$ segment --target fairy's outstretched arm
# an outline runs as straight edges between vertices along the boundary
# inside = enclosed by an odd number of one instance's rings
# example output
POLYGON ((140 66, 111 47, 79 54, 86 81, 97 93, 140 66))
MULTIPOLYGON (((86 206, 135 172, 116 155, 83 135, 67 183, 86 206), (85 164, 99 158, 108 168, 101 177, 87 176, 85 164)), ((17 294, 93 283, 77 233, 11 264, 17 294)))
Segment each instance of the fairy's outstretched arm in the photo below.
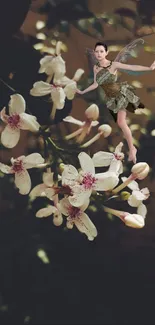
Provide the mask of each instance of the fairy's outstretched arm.
POLYGON ((98 86, 98 84, 96 80, 96 68, 95 65, 93 69, 94 71, 94 80, 93 84, 89 86, 89 87, 84 90, 80 91, 82 90, 77 89, 76 92, 79 94, 84 94, 97 88, 98 86))
POLYGON ((147 67, 148 66, 134 65, 126 64, 119 62, 113 62, 113 69, 114 71, 119 70, 123 70, 138 71, 151 71, 155 69, 155 61, 154 61, 151 66, 147 67))

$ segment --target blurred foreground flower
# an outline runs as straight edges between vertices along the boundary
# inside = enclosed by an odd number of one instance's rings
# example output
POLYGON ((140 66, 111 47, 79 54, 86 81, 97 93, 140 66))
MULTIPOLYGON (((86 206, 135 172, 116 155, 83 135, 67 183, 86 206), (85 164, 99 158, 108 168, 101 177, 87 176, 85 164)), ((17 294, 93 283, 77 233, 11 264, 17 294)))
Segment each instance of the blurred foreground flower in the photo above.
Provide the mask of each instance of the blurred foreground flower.
POLYGON ((17 145, 18 142, 20 137, 20 129, 23 130, 29 130, 33 132, 35 132, 39 131, 40 126, 35 116, 25 113, 26 106, 24 98, 19 94, 11 95, 11 99, 9 103, 9 117, 6 113, 6 108, 3 108, 0 114, 0 116, 3 122, 7 124, 7 125, 1 134, 1 141, 4 146, 8 148, 12 148, 17 145))
POLYGON ((75 97, 77 87, 77 83, 81 77, 85 70, 79 69, 77 70, 72 80, 65 76, 66 70, 66 65, 64 61, 61 56, 61 43, 63 42, 58 42, 56 46, 56 56, 46 56, 40 60, 40 66, 39 73, 46 73, 48 77, 47 78, 46 82, 42 81, 35 82, 32 89, 30 91, 31 96, 43 96, 50 95, 53 103, 51 115, 51 119, 54 120, 56 111, 56 109, 63 109, 65 104, 65 98, 71 100, 75 97), (50 83, 52 79, 52 84, 50 83))

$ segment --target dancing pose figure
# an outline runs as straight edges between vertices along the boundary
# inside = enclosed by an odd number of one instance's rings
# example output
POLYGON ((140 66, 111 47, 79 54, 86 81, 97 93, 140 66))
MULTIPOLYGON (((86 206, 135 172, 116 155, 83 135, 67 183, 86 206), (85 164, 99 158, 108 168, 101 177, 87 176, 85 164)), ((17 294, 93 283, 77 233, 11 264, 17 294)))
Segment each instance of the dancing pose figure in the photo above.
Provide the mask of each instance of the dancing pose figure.
POLYGON ((127 142, 129 149, 129 153, 128 160, 136 164, 136 154, 137 150, 133 143, 131 131, 126 121, 127 111, 133 112, 134 113, 136 109, 143 108, 145 107, 141 102, 139 97, 134 93, 134 87, 126 82, 118 82, 117 77, 117 70, 121 70, 126 72, 130 74, 134 74, 138 75, 147 71, 151 71, 155 69, 155 60, 149 67, 145 66, 125 64, 126 61, 133 51, 135 51, 144 43, 144 39, 138 39, 127 45, 120 53, 119 53, 114 61, 109 61, 107 58, 108 53, 108 49, 106 44, 101 42, 96 42, 94 50, 87 49, 87 55, 90 57, 93 64, 94 80, 93 84, 84 90, 77 89, 77 94, 84 94, 95 89, 99 86, 101 86, 104 92, 104 97, 107 107, 115 119, 118 125, 121 129, 127 142))

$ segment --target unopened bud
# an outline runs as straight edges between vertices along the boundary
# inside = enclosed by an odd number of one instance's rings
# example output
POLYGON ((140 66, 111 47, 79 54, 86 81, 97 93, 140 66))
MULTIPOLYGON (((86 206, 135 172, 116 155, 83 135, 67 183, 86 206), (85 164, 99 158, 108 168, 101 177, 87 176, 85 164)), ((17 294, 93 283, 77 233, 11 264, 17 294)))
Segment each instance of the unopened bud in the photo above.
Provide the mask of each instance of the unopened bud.
POLYGON ((105 138, 109 136, 111 133, 112 129, 108 124, 104 124, 100 126, 99 126, 98 130, 100 134, 101 132, 105 138))
POLYGON ((121 200, 126 201, 128 200, 131 194, 130 193, 126 191, 122 191, 120 194, 120 196, 121 200))
POLYGON ((94 121, 98 119, 99 115, 99 109, 97 105, 95 104, 90 105, 86 110, 85 113, 86 118, 91 120, 94 121))
POLYGON ((143 228, 145 224, 145 220, 144 219, 141 215, 135 214, 129 214, 124 217, 124 221, 125 225, 133 228, 143 228))
POLYGON ((59 167, 59 171, 61 174, 64 170, 65 164, 64 163, 60 163, 59 167))
POLYGON ((148 174, 149 173, 149 169, 150 169, 148 164, 145 162, 141 162, 136 164, 132 167, 131 171, 133 176, 138 179, 141 180, 145 178, 148 174))

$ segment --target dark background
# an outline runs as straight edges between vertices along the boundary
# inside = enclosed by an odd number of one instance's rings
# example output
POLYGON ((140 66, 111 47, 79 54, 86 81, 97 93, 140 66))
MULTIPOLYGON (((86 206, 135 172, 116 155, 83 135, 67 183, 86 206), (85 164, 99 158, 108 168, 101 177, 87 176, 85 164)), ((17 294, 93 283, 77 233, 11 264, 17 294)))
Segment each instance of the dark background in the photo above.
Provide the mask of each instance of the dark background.
MULTIPOLYGON (((138 131, 135 136, 139 142, 138 160, 148 162, 151 168, 151 173, 141 187, 148 186, 151 191, 151 197, 147 204, 148 212, 145 229, 137 230, 125 227, 118 219, 109 220, 105 213, 91 213, 91 218, 98 230, 98 237, 91 243, 76 230, 68 231, 53 225, 52 218, 38 220, 35 216, 35 212, 44 205, 44 199, 38 199, 32 204, 32 209, 28 209, 28 198, 19 195, 7 176, 0 178, 1 187, 0 198, 1 209, 0 220, 0 320, 2 324, 105 324, 109 325, 120 324, 155 324, 154 300, 155 296, 155 239, 154 192, 155 142, 151 132, 155 127, 154 112, 154 76, 141 76, 142 89, 138 89, 143 101, 152 112, 148 119, 144 116, 130 116, 132 124, 138 124, 145 129, 145 133, 138 131), (38 250, 44 250, 50 263, 44 263, 37 255, 38 250)), ((122 1, 78 1, 74 0, 44 1, 6 0, 0 4, 0 38, 1 42, 0 61, 0 107, 5 106, 13 92, 6 84, 12 87, 24 96, 29 108, 43 124, 47 122, 50 108, 47 103, 29 97, 29 90, 32 86, 33 82, 43 78, 38 73, 39 61, 43 54, 32 47, 37 42, 36 35, 35 22, 43 16, 46 21, 46 31, 47 35, 56 28, 60 30, 60 37, 67 45, 69 49, 68 53, 63 53, 67 63, 68 73, 71 77, 79 66, 87 70, 85 58, 83 54, 85 46, 92 47, 96 39, 103 38, 110 45, 125 44, 134 38, 141 36, 145 38, 148 46, 155 46, 154 26, 155 20, 155 2, 150 0, 129 1, 129 7, 122 1), (95 14, 103 11, 117 18, 115 27, 108 25, 108 21, 102 21, 102 29, 99 21, 95 21, 93 32, 89 32, 87 23, 81 30, 78 20, 96 17, 95 14), (13 72, 13 78, 8 77, 13 72), (41 112, 44 104, 44 113, 41 112)), ((77 99, 73 102, 67 102, 62 114, 58 115, 55 122, 59 122, 72 110, 74 116, 83 118, 83 109, 87 106, 87 100, 77 99)), ((1 161, 8 163, 9 157, 33 151, 29 146, 28 135, 24 133, 19 144, 11 153, 1 147, 1 161)), ((139 64, 150 65, 154 59, 154 50, 142 54, 139 64)), ((122 136, 118 133, 117 126, 114 124, 114 135, 110 141, 115 145, 122 136)), ((33 171, 33 178, 36 185, 41 179, 40 173, 33 171)), ((127 165, 128 172, 132 166, 127 165)), ((127 80, 133 80, 127 75, 127 80)), ((98 146, 103 148, 102 142, 98 146)), ((120 207, 119 201, 116 208, 120 207)))

